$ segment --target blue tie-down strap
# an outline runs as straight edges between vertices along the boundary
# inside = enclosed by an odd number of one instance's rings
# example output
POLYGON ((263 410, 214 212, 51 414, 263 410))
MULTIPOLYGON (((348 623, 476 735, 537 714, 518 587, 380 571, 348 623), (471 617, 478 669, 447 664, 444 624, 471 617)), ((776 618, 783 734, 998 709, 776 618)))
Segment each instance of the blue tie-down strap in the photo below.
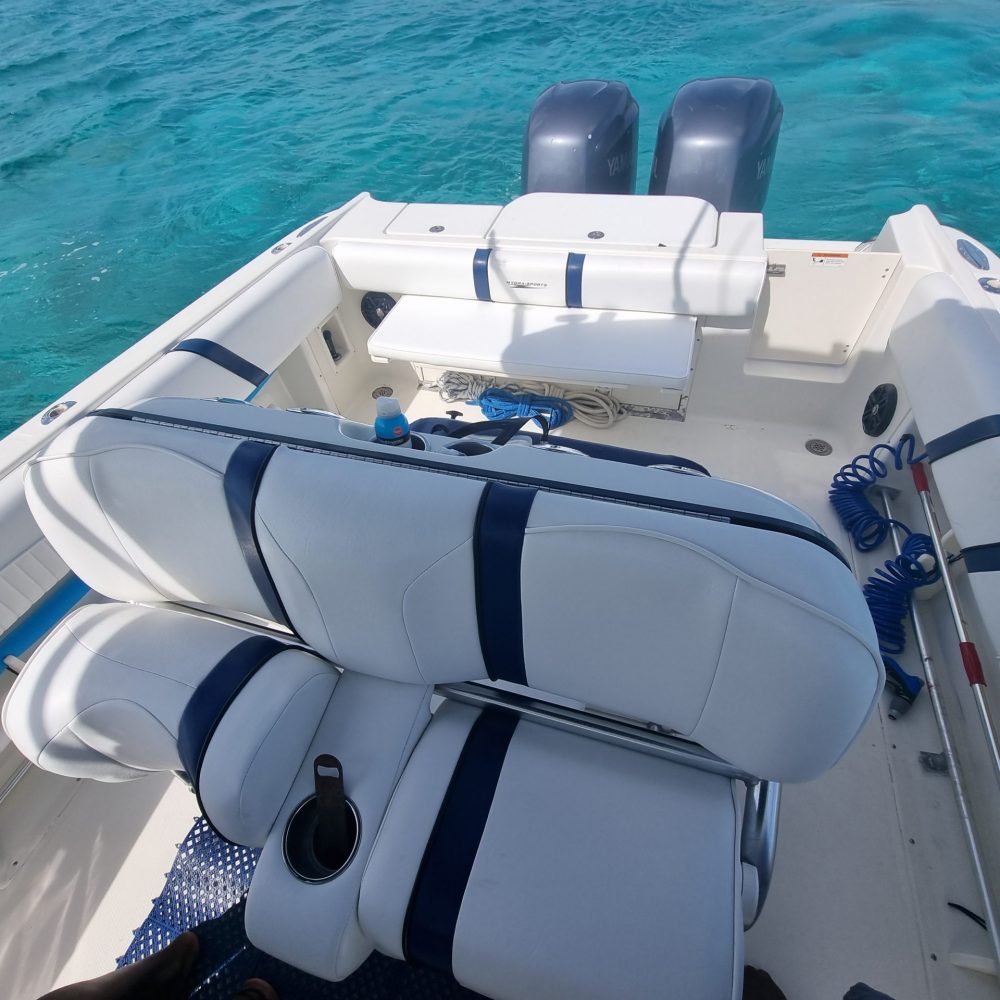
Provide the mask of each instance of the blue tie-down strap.
MULTIPOLYGON (((710 475, 709 471, 698 462, 679 456, 632 449, 572 438, 561 435, 550 440, 554 443, 573 448, 591 457, 640 466, 667 465, 688 469, 706 476, 710 475)), ((455 431, 470 425, 465 421, 448 418, 428 418, 415 419, 411 424, 411 431, 415 433, 453 435, 455 431)), ((542 436, 535 432, 520 431, 537 444, 542 436)))

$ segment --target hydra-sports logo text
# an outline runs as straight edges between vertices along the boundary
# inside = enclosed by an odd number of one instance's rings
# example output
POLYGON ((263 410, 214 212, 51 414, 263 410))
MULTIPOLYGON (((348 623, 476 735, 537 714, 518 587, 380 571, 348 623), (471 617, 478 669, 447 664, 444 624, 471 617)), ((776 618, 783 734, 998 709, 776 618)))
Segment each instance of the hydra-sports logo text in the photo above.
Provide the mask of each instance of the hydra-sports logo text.
POLYGON ((541 282, 509 280, 504 283, 510 288, 523 289, 539 289, 548 287, 548 283, 541 282))

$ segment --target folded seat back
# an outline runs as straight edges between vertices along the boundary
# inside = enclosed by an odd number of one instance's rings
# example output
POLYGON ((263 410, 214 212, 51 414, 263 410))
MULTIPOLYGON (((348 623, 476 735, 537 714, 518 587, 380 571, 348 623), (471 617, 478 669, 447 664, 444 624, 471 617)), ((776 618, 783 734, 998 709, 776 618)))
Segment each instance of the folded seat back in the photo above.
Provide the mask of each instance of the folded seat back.
POLYGON ((190 400, 157 400, 79 420, 31 465, 25 481, 31 509, 57 551, 86 582, 109 597, 137 601, 172 601, 286 623, 307 645, 344 668, 395 681, 429 684, 491 679, 522 685, 674 731, 762 779, 805 780, 835 764, 869 714, 884 681, 874 629, 852 572, 808 517, 778 499, 737 484, 531 448, 509 447, 473 457, 445 450, 402 450, 367 442, 337 417, 190 400))

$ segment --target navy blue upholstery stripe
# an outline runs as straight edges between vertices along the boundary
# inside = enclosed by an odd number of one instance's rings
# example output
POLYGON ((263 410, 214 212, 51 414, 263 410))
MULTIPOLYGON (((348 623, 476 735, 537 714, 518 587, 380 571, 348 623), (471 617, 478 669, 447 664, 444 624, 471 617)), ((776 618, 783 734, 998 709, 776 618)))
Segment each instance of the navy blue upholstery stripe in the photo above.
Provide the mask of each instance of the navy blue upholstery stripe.
MULTIPOLYGON (((653 465, 674 465, 710 476, 709 470, 699 463, 680 456, 656 453, 583 440, 559 435, 548 439, 553 443, 574 448, 592 457, 643 467, 653 465)), ((471 426, 469 422, 456 419, 424 417, 411 421, 411 430, 418 433, 437 434, 447 434, 460 428, 471 426)), ((538 432, 522 429, 517 434, 529 436, 536 444, 542 440, 542 435, 538 432)))
POLYGON ((468 735, 426 846, 408 906, 403 928, 403 952, 408 961, 451 974, 454 936, 461 905, 490 811, 505 757, 518 722, 516 714, 487 709, 477 718, 468 735))
POLYGON ((962 553, 966 568, 969 573, 1000 571, 1000 542, 963 548, 962 553))
POLYGON ((926 443, 925 450, 931 462, 933 462, 983 441, 1000 436, 1000 413, 979 418, 926 443))
POLYGON ((277 446, 256 441, 243 441, 236 448, 227 464, 223 483, 227 504, 235 532, 248 568, 273 620, 291 629, 288 617, 260 551, 256 533, 254 514, 256 499, 263 473, 277 446))
POLYGON ((267 372, 216 342, 207 339, 191 338, 178 343, 172 350, 197 354, 216 364, 257 387, 269 376, 267 372))
POLYGON ((527 685, 523 651, 521 591, 521 559, 525 528, 537 490, 523 487, 491 482, 484 487, 477 514, 473 539, 475 594, 480 644, 489 678, 527 685))
POLYGON ((480 248, 475 251, 473 262, 473 276, 475 292, 478 299, 482 301, 492 301, 489 282, 488 263, 491 253, 491 248, 480 248))
MULTIPOLYGON (((776 532, 801 539, 825 550, 846 566, 850 565, 836 544, 820 531, 795 522, 768 515, 651 495, 631 493, 594 486, 569 486, 564 482, 509 472, 468 467, 462 471, 469 478, 524 485, 539 489, 574 493, 578 495, 634 506, 639 505, 685 515, 704 516, 726 521, 735 525, 776 532)), ((239 437, 249 434, 247 428, 121 408, 105 408, 91 412, 88 416, 146 422, 211 433, 221 432, 239 437)), ((255 429, 254 436, 272 443, 327 454, 366 459, 371 457, 367 445, 351 445, 297 437, 255 429)), ((381 461, 396 466, 454 475, 455 464, 436 460, 428 454, 409 449, 396 449, 393 457, 381 461)))
POLYGON ((582 308, 582 285, 583 267, 586 254, 568 253, 565 280, 565 294, 566 306, 572 308, 582 308))
POLYGON ((204 755, 218 725, 226 711, 243 688, 264 664, 280 652, 293 647, 273 637, 254 635, 242 641, 230 650, 197 686, 181 716, 178 732, 178 752, 185 771, 197 791, 204 755))

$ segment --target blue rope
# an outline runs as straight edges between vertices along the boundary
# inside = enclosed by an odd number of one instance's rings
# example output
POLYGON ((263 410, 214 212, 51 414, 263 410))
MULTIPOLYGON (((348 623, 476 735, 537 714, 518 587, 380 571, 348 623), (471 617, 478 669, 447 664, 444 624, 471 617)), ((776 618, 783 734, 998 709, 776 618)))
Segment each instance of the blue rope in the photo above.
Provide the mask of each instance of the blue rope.
POLYGON ((866 489, 889 474, 890 463, 880 458, 881 453, 891 457, 891 466, 897 470, 922 461, 927 455, 914 456, 915 440, 912 434, 902 435, 896 446, 880 443, 841 468, 832 480, 828 497, 858 551, 871 551, 886 540, 893 525, 907 535, 899 556, 886 562, 864 583, 863 592, 874 623, 888 682, 896 693, 888 715, 894 718, 906 711, 923 687, 923 680, 905 672, 893 655, 903 653, 905 645, 904 621, 909 612, 912 594, 919 587, 936 582, 941 576, 936 560, 930 571, 919 561, 921 556, 934 555, 933 542, 928 535, 913 532, 903 523, 879 513, 866 496, 866 489))
POLYGON ((547 419, 550 428, 554 429, 572 420, 574 415, 572 406, 568 401, 551 396, 523 393, 514 393, 506 389, 494 387, 484 390, 477 399, 469 401, 467 405, 478 405, 487 419, 496 420, 519 418, 534 418, 540 415, 547 419))

